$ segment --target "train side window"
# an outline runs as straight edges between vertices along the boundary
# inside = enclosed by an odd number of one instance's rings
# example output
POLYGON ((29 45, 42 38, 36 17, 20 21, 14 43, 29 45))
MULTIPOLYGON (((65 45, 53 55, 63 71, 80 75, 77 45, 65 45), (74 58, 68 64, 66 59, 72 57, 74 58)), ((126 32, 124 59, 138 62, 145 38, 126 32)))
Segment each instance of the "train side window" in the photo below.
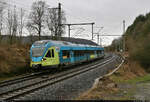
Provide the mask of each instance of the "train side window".
POLYGON ((98 53, 102 54, 102 51, 101 51, 98 53))
POLYGON ((68 50, 67 56, 69 59, 70 55, 69 51, 68 50))
POLYGON ((46 55, 45 57, 49 57, 50 59, 51 55, 51 51, 49 50, 46 55))
POLYGON ((71 57, 70 56, 70 52, 66 50, 63 50, 62 52, 64 57, 67 58, 71 57))
POLYGON ((54 57, 54 49, 52 49, 52 57, 54 57))

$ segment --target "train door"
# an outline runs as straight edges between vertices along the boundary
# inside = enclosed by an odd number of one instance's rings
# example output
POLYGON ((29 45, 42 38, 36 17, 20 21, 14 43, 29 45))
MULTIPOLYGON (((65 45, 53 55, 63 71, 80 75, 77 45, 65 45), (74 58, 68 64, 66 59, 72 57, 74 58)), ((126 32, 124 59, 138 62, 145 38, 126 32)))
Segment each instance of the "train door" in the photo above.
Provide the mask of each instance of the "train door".
POLYGON ((48 49, 43 59, 42 64, 44 66, 49 66, 58 65, 59 63, 59 61, 58 52, 56 52, 55 47, 52 47, 48 49))
POLYGON ((74 63, 74 52, 72 51, 70 51, 70 62, 73 63, 74 63))
POLYGON ((97 55, 97 51, 94 51, 95 57, 95 58, 99 57, 97 55))

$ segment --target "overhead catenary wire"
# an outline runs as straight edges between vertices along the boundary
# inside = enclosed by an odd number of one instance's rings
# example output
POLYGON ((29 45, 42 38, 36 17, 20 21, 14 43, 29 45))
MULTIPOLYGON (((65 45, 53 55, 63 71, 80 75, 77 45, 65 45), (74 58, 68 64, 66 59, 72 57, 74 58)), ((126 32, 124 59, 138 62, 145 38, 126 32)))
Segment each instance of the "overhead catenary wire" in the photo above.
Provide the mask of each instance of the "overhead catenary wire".
POLYGON ((2 1, 0 1, 0 3, 6 3, 6 6, 7 4, 9 8, 14 8, 15 5, 17 9, 21 9, 21 8, 26 11, 29 12, 32 10, 30 9, 31 7, 30 5, 30 8, 28 8, 24 5, 16 3, 13 4, 13 3, 2 1))
MULTIPOLYGON (((12 3, 8 0, 7 0, 6 4, 8 5, 8 9, 11 8, 9 9, 14 8, 15 5, 16 7, 16 11, 19 12, 21 8, 22 9, 25 10, 28 14, 31 10, 24 4, 20 3, 17 1, 13 1, 13 3, 12 3)), ((83 21, 83 18, 73 16, 69 16, 71 17, 78 20, 79 21, 83 21)), ((0 3, 4 3, 4 1, 0 2, 0 3)), ((26 20, 28 20, 27 18, 26 20)), ((6 10, 7 10, 7 9, 6 8, 6 10)), ((69 10, 69 9, 68 8, 68 10, 69 10)), ((85 21, 85 18, 84 19, 85 21)), ((89 19, 88 20, 89 22, 89 19)), ((81 32, 80 31, 80 33, 81 33, 81 32)), ((90 33, 91 33, 91 32, 90 31, 90 33)))
MULTIPOLYGON (((67 7, 62 4, 64 10, 69 11, 70 13, 67 12, 66 14, 69 15, 71 18, 75 19, 81 22, 82 21, 82 22, 85 21, 85 22, 88 22, 91 21, 85 17, 83 18, 83 17, 78 17, 71 14, 72 11, 70 11, 70 9, 68 9, 67 7), (85 20, 86 20, 86 21, 85 20)), ((92 21, 92 20, 91 20, 92 21)))
POLYGON ((14 1, 14 5, 15 4, 23 6, 27 8, 27 6, 30 8, 32 4, 30 5, 24 4, 26 3, 19 2, 16 0, 14 1))
MULTIPOLYGON (((23 8, 22 7, 18 8, 18 6, 10 4, 7 3, 8 6, 7 9, 3 9, 7 12, 9 8, 10 11, 12 9, 13 11, 14 6, 16 8, 16 12, 20 12, 21 9, 26 12, 27 15, 28 13, 29 15, 30 11, 26 10, 23 8)), ((25 16, 27 16, 26 14, 25 16)), ((0 3, 1 3, 1 2, 0 1, 0 3)))

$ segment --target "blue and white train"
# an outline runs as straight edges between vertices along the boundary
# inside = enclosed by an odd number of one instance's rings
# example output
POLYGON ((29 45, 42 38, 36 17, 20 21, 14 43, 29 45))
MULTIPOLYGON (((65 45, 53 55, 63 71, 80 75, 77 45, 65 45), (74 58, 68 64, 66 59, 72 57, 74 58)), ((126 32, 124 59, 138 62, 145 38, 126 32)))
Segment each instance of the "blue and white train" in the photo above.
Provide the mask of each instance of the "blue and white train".
MULTIPOLYGON (((40 41, 36 41, 36 42, 32 44, 30 51, 30 59, 31 57, 30 67, 35 68, 42 68, 50 66, 59 66, 73 64, 75 64, 92 60, 99 58, 103 58, 104 56, 104 48, 100 46, 96 45, 80 44, 78 44, 66 41, 62 41, 46 40, 42 40, 40 41)), ((48 67, 50 68, 52 67, 48 67)))

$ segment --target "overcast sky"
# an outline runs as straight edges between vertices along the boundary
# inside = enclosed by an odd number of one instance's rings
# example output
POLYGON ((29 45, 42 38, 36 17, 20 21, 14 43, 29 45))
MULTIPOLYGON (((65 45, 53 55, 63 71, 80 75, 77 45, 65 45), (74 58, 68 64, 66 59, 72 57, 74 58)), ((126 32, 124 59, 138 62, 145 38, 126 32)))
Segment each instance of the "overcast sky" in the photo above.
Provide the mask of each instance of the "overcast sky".
MULTIPOLYGON (((72 23, 91 22, 95 22, 95 25, 93 26, 100 27, 104 27, 101 32, 102 34, 117 35, 115 34, 121 35, 123 31, 123 20, 127 21, 126 22, 126 27, 127 27, 132 24, 134 20, 138 15, 143 14, 150 12, 150 0, 45 0, 51 7, 55 7, 58 6, 58 2, 62 3, 62 8, 65 10, 67 19, 67 23, 72 23)), ((71 35, 73 36, 78 35, 74 33, 76 33, 82 31, 82 33, 81 33, 84 38, 91 39, 91 26, 76 26, 72 27, 77 29, 73 30, 72 29, 71 35), (84 31, 80 29, 80 30, 76 28, 81 27, 82 27, 85 29, 84 31)), ((28 10, 34 0, 6 0, 12 4, 16 4, 20 7, 23 7, 28 10)), ((105 45, 111 44, 112 40, 117 37, 103 37, 102 44, 105 45)), ((94 32, 96 32, 100 29, 96 28, 95 27, 94 32)), ((95 42, 97 42, 96 38, 95 36, 95 42)), ((81 37, 80 33, 79 36, 81 37)))

